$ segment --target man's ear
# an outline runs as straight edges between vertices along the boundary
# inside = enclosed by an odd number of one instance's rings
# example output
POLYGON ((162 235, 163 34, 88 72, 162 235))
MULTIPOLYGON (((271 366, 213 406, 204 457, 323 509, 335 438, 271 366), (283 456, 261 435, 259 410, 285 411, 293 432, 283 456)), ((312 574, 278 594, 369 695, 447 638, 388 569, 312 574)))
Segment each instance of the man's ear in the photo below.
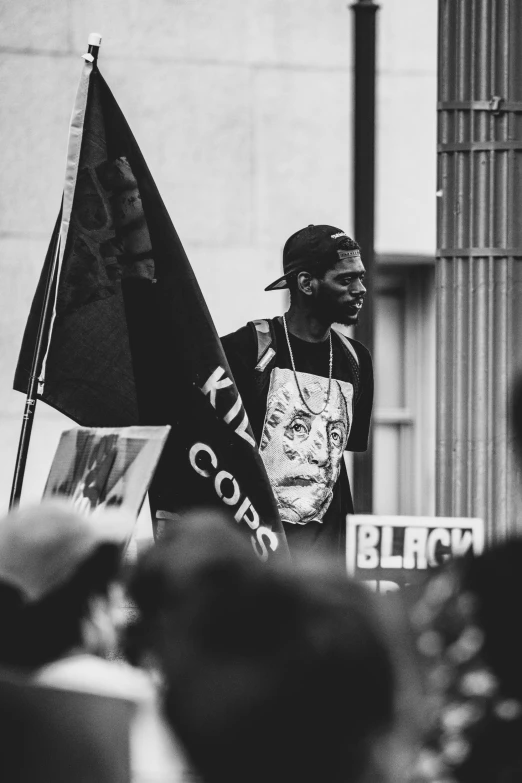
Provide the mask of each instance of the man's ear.
POLYGON ((310 273, 305 271, 303 271, 298 273, 297 278, 297 287, 304 295, 309 296, 313 294, 313 279, 310 273))

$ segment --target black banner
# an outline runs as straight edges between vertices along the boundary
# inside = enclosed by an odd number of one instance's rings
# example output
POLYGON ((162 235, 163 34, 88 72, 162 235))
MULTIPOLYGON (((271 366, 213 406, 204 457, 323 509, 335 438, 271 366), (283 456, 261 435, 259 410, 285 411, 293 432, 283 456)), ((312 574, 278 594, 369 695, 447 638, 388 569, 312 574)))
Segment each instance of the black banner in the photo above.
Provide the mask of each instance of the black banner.
MULTIPOLYGON (((59 274, 54 321, 52 325, 41 399, 86 427, 171 424, 172 430, 149 493, 154 518, 165 521, 186 507, 219 504, 229 509, 231 518, 250 535, 254 549, 261 558, 288 555, 276 504, 243 406, 210 315, 185 252, 142 155, 126 121, 101 74, 95 69, 91 74, 73 203, 63 261, 59 274)), ((26 329, 15 378, 15 389, 27 391, 43 289, 51 257, 48 253, 26 329)))

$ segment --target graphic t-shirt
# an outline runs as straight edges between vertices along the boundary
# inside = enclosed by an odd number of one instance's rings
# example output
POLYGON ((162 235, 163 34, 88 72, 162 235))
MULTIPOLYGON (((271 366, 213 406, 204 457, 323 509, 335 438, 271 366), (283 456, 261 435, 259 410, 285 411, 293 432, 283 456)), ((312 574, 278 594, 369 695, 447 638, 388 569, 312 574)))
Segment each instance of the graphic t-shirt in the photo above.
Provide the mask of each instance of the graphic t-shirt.
POLYGON ((345 521, 347 513, 354 511, 343 455, 344 450, 365 451, 367 445, 373 398, 373 374, 370 354, 364 346, 355 340, 350 341, 359 358, 358 369, 339 336, 332 330, 333 363, 332 380, 328 396, 329 357, 329 340, 319 343, 312 343, 289 335, 296 368, 294 375, 281 319, 273 319, 274 339, 272 346, 276 354, 263 374, 256 370, 258 345, 255 331, 248 325, 221 339, 224 349, 252 426, 277 502, 292 556, 298 559, 300 554, 338 555, 343 560, 345 551, 345 521), (357 386, 357 400, 353 395, 357 386), (358 372, 358 383, 353 375, 358 372))
POLYGON ((352 421, 353 384, 332 378, 331 382, 323 377, 275 367, 271 373, 264 425, 259 450, 277 500, 279 512, 283 522, 300 525, 322 521, 330 505, 339 475, 352 421))

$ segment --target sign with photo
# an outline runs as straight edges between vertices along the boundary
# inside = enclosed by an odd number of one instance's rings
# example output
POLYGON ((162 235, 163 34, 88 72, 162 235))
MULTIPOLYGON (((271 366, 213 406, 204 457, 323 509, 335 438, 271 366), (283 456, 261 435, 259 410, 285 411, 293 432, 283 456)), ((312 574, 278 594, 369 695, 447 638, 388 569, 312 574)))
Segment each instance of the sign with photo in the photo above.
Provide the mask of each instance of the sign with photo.
POLYGON ((52 464, 43 497, 47 498, 59 496, 69 498, 80 511, 89 512, 100 506, 124 508, 137 516, 144 500, 170 429, 170 426, 136 426, 119 428, 91 428, 79 427, 63 432, 52 464))
POLYGON ((394 516, 350 515, 347 520, 347 570, 350 575, 369 584, 375 591, 383 593, 423 581, 428 571, 437 567, 450 558, 464 555, 470 551, 479 555, 484 547, 484 521, 477 518, 461 518, 394 516))

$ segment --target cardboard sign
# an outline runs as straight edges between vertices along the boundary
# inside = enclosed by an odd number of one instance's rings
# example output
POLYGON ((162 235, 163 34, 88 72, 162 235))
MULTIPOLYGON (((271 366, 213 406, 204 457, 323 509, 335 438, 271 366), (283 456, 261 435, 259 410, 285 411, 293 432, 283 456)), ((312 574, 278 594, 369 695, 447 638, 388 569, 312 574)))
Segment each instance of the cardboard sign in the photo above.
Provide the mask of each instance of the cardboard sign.
POLYGON ((52 464, 43 497, 47 498, 59 496, 69 498, 80 511, 89 512, 99 506, 110 506, 123 507, 137 516, 140 510, 170 429, 170 426, 137 426, 121 428, 76 428, 63 432, 52 464))
POLYGON ((372 588, 381 593, 418 583, 424 579, 428 570, 438 567, 446 560, 452 557, 465 555, 470 550, 475 554, 480 554, 484 547, 484 521, 477 518, 459 518, 354 515, 347 518, 347 569, 349 574, 362 581, 368 582, 372 588))

